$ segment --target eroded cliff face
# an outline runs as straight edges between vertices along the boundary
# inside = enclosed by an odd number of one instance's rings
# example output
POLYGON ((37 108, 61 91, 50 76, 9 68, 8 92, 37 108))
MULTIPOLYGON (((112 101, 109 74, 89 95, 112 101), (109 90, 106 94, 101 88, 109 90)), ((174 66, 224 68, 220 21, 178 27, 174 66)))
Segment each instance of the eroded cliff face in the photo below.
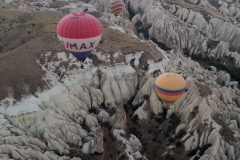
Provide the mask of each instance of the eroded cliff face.
MULTIPOLYGON (((136 26, 142 30, 145 30, 145 38, 153 38, 162 45, 165 49, 172 48, 177 49, 188 55, 190 55, 199 59, 204 59, 213 63, 210 59, 219 60, 218 64, 221 64, 230 70, 234 68, 239 68, 240 63, 239 48, 239 37, 240 31, 239 27, 231 17, 222 14, 213 9, 202 7, 198 2, 196 5, 181 1, 156 1, 152 0, 148 1, 132 0, 125 1, 129 13, 131 13, 132 21, 136 26)), ((238 71, 233 74, 238 75, 238 71)))
POLYGON ((239 10, 240 12, 239 7, 240 4, 238 0, 236 1, 221 0, 217 1, 210 1, 202 0, 198 2, 199 1, 194 0, 190 0, 186 2, 189 2, 193 4, 205 7, 210 8, 217 11, 221 12, 224 15, 228 17, 234 21, 233 23, 239 26, 239 20, 240 22, 239 15, 240 17, 239 10))
MULTIPOLYGON (((240 32, 238 18, 239 2, 215 1, 177 1, 165 0, 158 1, 152 0, 148 1, 134 0, 126 0, 125 3, 127 11, 125 9, 121 15, 126 21, 118 23, 121 27, 123 27, 130 22, 125 18, 128 17, 132 21, 136 28, 139 38, 148 39, 150 38, 165 50, 176 49, 193 58, 203 60, 212 65, 228 70, 235 79, 240 80, 239 74, 240 70, 239 42, 240 32)), ((108 2, 104 1, 100 1, 96 2, 93 0, 88 3, 92 4, 98 9, 103 11, 110 12, 108 9, 108 2)))
MULTIPOLYGON (((230 37, 225 43, 223 39, 217 44, 213 40, 221 35, 210 33, 211 27, 217 22, 232 23, 227 21, 227 17, 219 17, 219 13, 208 22, 199 12, 180 8, 180 4, 173 4, 169 2, 141 1, 133 0, 125 1, 130 14, 124 11, 121 18, 115 18, 109 11, 107 2, 90 0, 91 5, 80 2, 70 2, 58 10, 71 13, 79 9, 83 10, 87 8, 90 13, 99 15, 105 35, 112 35, 103 37, 103 41, 86 61, 84 70, 80 70, 80 64, 69 53, 62 51, 50 51, 41 54, 38 58, 34 59, 44 73, 42 79, 46 87, 43 91, 40 90, 17 101, 11 96, 1 101, 0 110, 0 159, 40 159, 47 160, 60 159, 64 160, 91 159, 153 159, 157 157, 164 158, 175 158, 209 160, 231 160, 240 159, 240 108, 240 93, 238 82, 232 80, 229 74, 214 67, 202 68, 200 64, 183 55, 181 51, 187 48, 191 54, 202 53, 215 56, 224 57, 227 51, 231 57, 235 52, 227 50, 238 46, 229 45, 230 37), (165 106, 155 93, 153 86, 156 77, 163 72, 174 72, 182 75, 187 80, 187 89, 183 96, 166 112, 165 106), (174 48, 174 50, 165 51, 152 41, 138 38, 135 34, 140 28, 135 29, 134 24, 143 28, 147 27, 149 31, 143 33, 143 37, 150 36, 174 48), (214 44, 212 48, 207 45, 214 44)), ((47 10, 53 2, 49 2, 39 9, 47 10)), ((13 94, 14 90, 10 90, 9 95, 13 94)), ((27 85, 26 89, 32 87, 27 85)))

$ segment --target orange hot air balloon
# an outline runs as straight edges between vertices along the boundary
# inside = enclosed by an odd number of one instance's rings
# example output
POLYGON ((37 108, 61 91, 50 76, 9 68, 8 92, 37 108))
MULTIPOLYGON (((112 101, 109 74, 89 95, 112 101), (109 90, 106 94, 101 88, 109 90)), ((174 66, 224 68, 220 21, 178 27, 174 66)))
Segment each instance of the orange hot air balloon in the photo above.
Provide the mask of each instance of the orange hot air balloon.
POLYGON ((124 2, 121 0, 111 0, 110 3, 109 7, 110 7, 114 15, 117 17, 122 10, 123 10, 124 6, 124 2))
POLYGON ((161 98, 166 105, 170 107, 173 103, 179 99, 185 92, 186 84, 186 82, 182 76, 178 74, 174 73, 164 73, 157 77, 157 78, 154 85, 155 90, 160 98, 161 98))

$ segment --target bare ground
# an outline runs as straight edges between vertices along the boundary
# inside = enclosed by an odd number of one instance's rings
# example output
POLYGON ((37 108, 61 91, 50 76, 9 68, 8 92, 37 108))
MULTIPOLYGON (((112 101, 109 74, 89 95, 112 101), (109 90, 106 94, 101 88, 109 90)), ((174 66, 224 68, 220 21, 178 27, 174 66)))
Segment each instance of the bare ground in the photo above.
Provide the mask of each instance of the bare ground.
MULTIPOLYGON (((104 21, 102 19, 101 22, 103 26, 103 35, 101 40, 98 46, 97 47, 98 50, 102 51, 102 53, 106 54, 110 54, 111 63, 113 63, 113 55, 118 51, 120 51, 125 55, 132 53, 138 52, 139 51, 143 51, 145 52, 140 59, 140 66, 144 66, 148 64, 147 63, 146 59, 151 59, 149 58, 155 59, 154 54, 159 51, 157 51, 156 47, 149 43, 144 43, 133 37, 129 34, 120 32, 119 30, 109 28, 110 25, 106 22, 102 22, 104 21)), ((102 62, 99 61, 92 62, 96 65, 102 62)), ((116 61, 116 63, 126 61, 123 59, 119 60, 121 61, 116 61)), ((160 59, 162 58, 161 55, 157 57, 161 58, 160 59)))
MULTIPOLYGON (((63 51, 68 52, 59 44, 56 33, 56 29, 58 22, 64 15, 63 13, 51 11, 36 11, 38 12, 22 11, 13 9, 9 6, 6 6, 0 9, 0 75, 1 73, 0 82, 0 100, 10 96, 20 101, 23 95, 35 94, 37 90, 42 90, 46 88, 45 82, 41 80, 44 74, 40 66, 36 62, 41 54, 45 54, 51 50, 54 56, 58 52, 63 51)), ((121 53, 127 54, 142 50, 149 54, 149 48, 154 47, 146 43, 143 43, 134 38, 130 35, 122 33, 117 30, 109 28, 109 24, 103 20, 100 20, 103 27, 103 36, 101 42, 96 49, 103 52, 103 54, 110 54, 111 58, 111 63, 113 63, 113 54, 119 50, 123 52, 121 53)), ((92 56, 93 62, 96 66, 105 63, 98 60, 96 56, 92 56)), ((143 58, 151 58, 151 55, 145 54, 143 58)), ((97 17, 101 15, 99 12, 94 13, 97 17)), ((146 65, 145 59, 140 65, 146 65)), ((125 61, 125 59, 119 59, 120 62, 125 61)))
POLYGON ((217 124, 221 125, 222 127, 222 128, 219 132, 222 137, 223 135, 223 139, 228 142, 235 142, 235 144, 238 140, 234 137, 234 133, 230 127, 225 124, 221 117, 222 116, 218 116, 214 115, 213 118, 217 124))
POLYGON ((174 4, 177 4, 185 8, 188 8, 198 12, 200 12, 204 15, 211 15, 211 16, 216 18, 220 18, 228 22, 230 21, 228 17, 226 17, 220 13, 219 13, 216 11, 209 8, 203 7, 196 5, 190 4, 183 1, 177 0, 168 0, 166 1, 174 4))
POLYGON ((6 97, 11 96, 19 101, 23 95, 30 94, 34 94, 38 90, 42 90, 46 87, 44 82, 40 79, 44 76, 44 72, 41 68, 36 62, 40 54, 44 54, 51 50, 59 51, 63 50, 57 40, 56 34, 52 33, 55 31, 57 23, 63 15, 61 13, 53 12, 37 12, 33 13, 26 11, 22 11, 11 9, 4 8, 0 10, 0 67, 1 65, 0 72, 0 99, 4 99, 6 97))
POLYGON ((207 86, 200 83, 196 81, 195 82, 195 83, 199 89, 200 93, 200 96, 204 97, 208 97, 207 96, 212 94, 212 90, 207 86))

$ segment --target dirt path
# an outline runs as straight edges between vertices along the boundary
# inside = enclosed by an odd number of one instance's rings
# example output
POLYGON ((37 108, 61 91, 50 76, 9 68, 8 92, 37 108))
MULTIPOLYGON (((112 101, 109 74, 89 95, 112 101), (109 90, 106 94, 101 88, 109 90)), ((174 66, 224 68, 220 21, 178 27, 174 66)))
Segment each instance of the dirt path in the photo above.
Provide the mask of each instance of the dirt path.
POLYGON ((168 2, 179 5, 185 8, 189 8, 195 11, 199 12, 203 11, 201 12, 206 12, 210 15, 216 18, 220 18, 228 22, 230 22, 230 19, 215 11, 209 8, 202 7, 200 6, 187 3, 184 2, 179 0, 166 0, 166 2, 168 2))

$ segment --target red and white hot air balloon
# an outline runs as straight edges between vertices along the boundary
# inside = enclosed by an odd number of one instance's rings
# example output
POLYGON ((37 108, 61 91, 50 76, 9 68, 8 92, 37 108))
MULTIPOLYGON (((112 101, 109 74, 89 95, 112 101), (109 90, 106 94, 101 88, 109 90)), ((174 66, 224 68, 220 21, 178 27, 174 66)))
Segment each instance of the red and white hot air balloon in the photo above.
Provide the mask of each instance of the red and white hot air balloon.
POLYGON ((102 28, 101 24, 98 19, 93 16, 92 15, 80 12, 81 13, 76 13, 70 14, 62 18, 59 22, 57 28, 57 35, 60 42, 69 52, 81 62, 83 63, 90 53, 95 49, 99 42, 102 36, 102 28))

